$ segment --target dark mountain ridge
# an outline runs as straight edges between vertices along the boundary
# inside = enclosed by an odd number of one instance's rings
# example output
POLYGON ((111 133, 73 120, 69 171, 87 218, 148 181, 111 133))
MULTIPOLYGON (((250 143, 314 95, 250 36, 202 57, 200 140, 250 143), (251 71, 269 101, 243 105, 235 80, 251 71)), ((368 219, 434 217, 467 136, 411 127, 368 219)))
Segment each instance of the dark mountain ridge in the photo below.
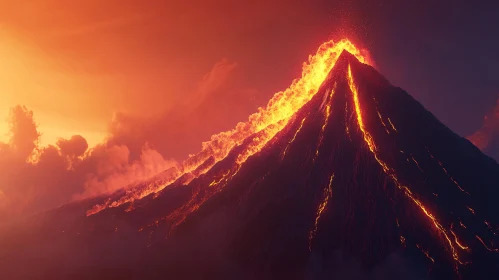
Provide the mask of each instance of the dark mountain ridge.
POLYGON ((10 279, 107 279, 111 278, 130 279, 221 279, 273 279, 277 278, 308 279, 338 278, 343 279, 492 279, 499 275, 495 265, 499 260, 496 246, 499 221, 498 193, 499 165, 469 142, 451 131, 402 89, 394 87, 373 68, 358 61, 345 50, 317 93, 262 150, 239 165, 236 158, 264 130, 250 137, 204 174, 193 179, 186 175, 158 194, 86 217, 85 213, 96 200, 75 203, 40 215, 28 225, 31 232, 7 235, 4 239, 2 272, 10 279), (28 264, 34 270, 29 272, 21 269, 28 264))

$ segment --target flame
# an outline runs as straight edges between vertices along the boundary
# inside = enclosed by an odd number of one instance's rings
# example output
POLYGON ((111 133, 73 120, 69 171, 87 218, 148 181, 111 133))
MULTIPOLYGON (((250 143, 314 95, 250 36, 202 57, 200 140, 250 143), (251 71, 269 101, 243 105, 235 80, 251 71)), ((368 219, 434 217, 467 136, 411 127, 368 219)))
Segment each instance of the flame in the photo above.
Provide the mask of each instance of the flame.
POLYGON ((329 41, 322 44, 314 55, 309 56, 308 63, 303 63, 301 78, 294 80, 289 88, 274 95, 265 108, 259 108, 257 112, 251 115, 248 121, 240 123, 232 130, 213 135, 210 141, 203 143, 201 152, 185 160, 180 168, 181 172, 174 178, 162 184, 154 185, 131 192, 113 202, 95 206, 87 212, 87 216, 97 213, 108 207, 117 207, 125 203, 130 202, 160 191, 185 174, 193 171, 210 157, 215 157, 215 163, 225 158, 231 149, 243 143, 245 139, 265 129, 265 133, 253 140, 253 145, 245 150, 237 159, 238 164, 242 164, 248 158, 261 150, 265 144, 284 128, 296 111, 309 101, 317 92, 319 88, 335 64, 344 49, 352 54, 362 63, 369 63, 365 52, 359 49, 346 38, 338 42, 329 41))
POLYGON ((404 192, 404 194, 418 206, 424 214, 424 215, 428 217, 436 229, 445 239, 451 252, 453 259, 460 264, 462 264, 458 255, 457 250, 445 229, 435 217, 423 204, 420 200, 416 198, 410 189, 406 186, 401 185, 394 171, 379 157, 377 148, 371 134, 366 129, 362 115, 362 111, 358 95, 358 91, 354 81, 350 65, 348 67, 347 80, 352 93, 357 117, 357 121, 365 142, 376 160, 383 170, 392 180, 397 187, 404 192))
POLYGON ((332 174, 329 181, 328 187, 324 189, 324 196, 322 201, 319 205, 317 209, 317 211, 314 225, 313 229, 309 232, 309 249, 311 252, 311 243, 316 234, 318 227, 319 220, 327 206, 332 195, 332 183, 334 176, 334 174, 332 174))

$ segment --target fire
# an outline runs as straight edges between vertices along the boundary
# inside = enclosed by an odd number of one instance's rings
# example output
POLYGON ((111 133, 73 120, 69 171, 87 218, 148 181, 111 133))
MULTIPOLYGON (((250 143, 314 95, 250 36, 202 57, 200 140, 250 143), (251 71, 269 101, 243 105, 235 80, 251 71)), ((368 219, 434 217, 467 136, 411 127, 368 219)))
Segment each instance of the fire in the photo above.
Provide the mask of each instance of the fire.
POLYGON ((376 160, 383 170, 392 180, 399 189, 403 191, 406 196, 415 203, 430 220, 438 232, 446 239, 453 258, 458 263, 462 264, 458 255, 457 250, 450 238, 446 230, 429 210, 424 206, 420 200, 416 198, 410 189, 406 186, 401 185, 393 169, 389 168, 387 164, 379 157, 377 147, 370 133, 366 130, 362 114, 357 88, 354 81, 350 65, 348 67, 347 80, 352 93, 357 117, 357 121, 365 142, 376 160))
POLYGON ((311 252, 311 243, 313 238, 315 237, 318 227, 319 220, 327 206, 332 195, 332 183, 334 176, 334 174, 332 174, 329 181, 328 187, 324 189, 324 196, 322 201, 319 205, 317 211, 314 226, 312 230, 310 231, 309 236, 309 249, 311 252))
POLYGON ((210 141, 203 143, 201 152, 185 160, 180 168, 181 172, 175 177, 168 181, 158 185, 154 184, 149 187, 134 191, 113 202, 95 206, 87 212, 87 216, 97 213, 108 207, 117 207, 125 203, 130 202, 160 191, 185 174, 193 171, 211 157, 215 157, 215 163, 225 158, 231 149, 243 143, 244 140, 258 132, 265 130, 265 132, 256 139, 252 139, 254 143, 239 156, 237 160, 238 164, 242 164, 248 158, 262 149, 265 144, 284 128, 296 111, 309 101, 317 92, 319 88, 335 64, 341 53, 345 50, 352 54, 362 63, 369 63, 366 54, 346 38, 338 42, 329 41, 322 44, 314 55, 309 56, 308 63, 303 64, 301 78, 294 80, 289 88, 274 95, 265 108, 259 108, 257 112, 251 115, 248 121, 240 123, 232 130, 213 135, 210 141))

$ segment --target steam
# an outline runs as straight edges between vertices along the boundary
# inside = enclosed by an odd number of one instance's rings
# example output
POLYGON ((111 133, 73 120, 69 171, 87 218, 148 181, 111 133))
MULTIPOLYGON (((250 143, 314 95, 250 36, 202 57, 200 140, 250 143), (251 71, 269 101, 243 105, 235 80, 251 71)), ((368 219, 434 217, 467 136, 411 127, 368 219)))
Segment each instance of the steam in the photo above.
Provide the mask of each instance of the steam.
POLYGON ((58 206, 72 201, 110 193, 133 185, 148 179, 178 164, 176 160, 164 157, 167 155, 182 159, 190 152, 188 149, 198 150, 201 141, 209 138, 210 135, 233 125, 238 119, 226 120, 228 115, 245 117, 257 106, 248 106, 248 102, 240 102, 247 99, 255 91, 232 83, 236 78, 237 63, 222 59, 216 63, 200 80, 194 90, 174 110, 153 118, 143 118, 122 113, 116 113, 110 123, 106 140, 95 147, 90 147, 83 135, 74 135, 66 140, 62 138, 52 145, 42 147, 39 143, 43 132, 39 131, 35 118, 35 113, 24 106, 16 106, 11 109, 8 120, 9 128, 9 140, 4 143, 0 142, 0 218, 27 214, 58 206), (227 106, 228 101, 236 106, 227 106))
POLYGON ((122 145, 114 145, 106 142, 89 150, 87 142, 83 136, 75 135, 68 139, 61 139, 54 145, 40 147, 38 143, 41 133, 38 131, 33 112, 22 106, 17 106, 11 109, 9 117, 10 137, 8 143, 0 143, 0 210, 1 217, 13 216, 35 212, 69 202, 73 199, 80 199, 102 194, 106 194, 128 186, 139 181, 147 179, 176 164, 175 160, 168 160, 152 148, 146 142, 142 149, 138 160, 131 160, 128 148, 122 145))

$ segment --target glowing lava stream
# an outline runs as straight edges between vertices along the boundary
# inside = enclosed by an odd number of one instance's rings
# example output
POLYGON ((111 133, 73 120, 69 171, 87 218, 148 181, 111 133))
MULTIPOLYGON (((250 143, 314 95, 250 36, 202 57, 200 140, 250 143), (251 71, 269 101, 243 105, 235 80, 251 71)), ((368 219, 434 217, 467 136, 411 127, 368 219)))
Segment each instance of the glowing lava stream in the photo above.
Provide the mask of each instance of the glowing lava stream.
POLYGON ((330 115, 331 111, 331 107, 330 102, 334 94, 336 87, 336 82, 333 87, 333 88, 328 96, 327 101, 326 100, 327 104, 325 107, 324 118, 324 123, 321 129, 317 146, 317 148, 314 159, 312 160, 314 161, 316 160, 319 154, 319 150, 322 144, 325 129, 326 129, 330 115))
POLYGON ((286 153, 290 146, 294 141, 296 138, 296 137, 301 130, 305 121, 307 118, 308 117, 304 117, 301 122, 298 128, 292 138, 288 143, 285 148, 282 155, 281 160, 285 157, 286 153))
POLYGON ((324 189, 324 196, 322 201, 319 205, 319 206, 317 210, 315 221, 313 229, 309 231, 309 251, 311 251, 311 245, 312 241, 316 234, 318 227, 319 220, 327 206, 332 195, 332 182, 334 177, 333 173, 330 178, 328 186, 324 189))
POLYGON ((256 153, 286 125, 297 110, 305 104, 317 93, 319 88, 335 64, 342 52, 346 50, 357 58, 361 63, 369 63, 363 51, 354 46, 349 40, 344 39, 336 43, 331 40, 321 45, 315 55, 310 56, 307 63, 303 65, 301 78, 294 80, 289 88, 274 95, 265 108, 259 108, 257 113, 252 114, 247 122, 241 122, 232 130, 213 135, 210 141, 203 143, 201 152, 190 157, 181 164, 177 176, 159 185, 152 184, 144 188, 132 190, 122 197, 114 201, 95 206, 87 212, 87 216, 95 214, 109 207, 116 207, 160 191, 185 174, 193 171, 211 157, 215 158, 215 163, 225 158, 231 149, 243 143, 248 137, 265 129, 270 128, 262 135, 247 149, 238 157, 237 161, 239 165, 252 155, 256 153))
MULTIPOLYGON (((414 202, 431 221, 435 227, 436 230, 446 239, 453 258, 458 264, 463 264, 459 257, 456 247, 450 238, 446 230, 429 210, 423 205, 421 201, 416 198, 410 189, 406 186, 401 185, 393 169, 391 168, 379 157, 377 147, 370 133, 366 130, 362 115, 362 113, 357 88, 354 81, 350 65, 348 67, 348 74, 347 78, 350 89, 352 93, 357 117, 357 121, 365 142, 376 160, 382 168, 384 172, 388 175, 399 189, 403 191, 406 196, 414 202)), ((464 247, 462 244, 459 248, 464 247)))

